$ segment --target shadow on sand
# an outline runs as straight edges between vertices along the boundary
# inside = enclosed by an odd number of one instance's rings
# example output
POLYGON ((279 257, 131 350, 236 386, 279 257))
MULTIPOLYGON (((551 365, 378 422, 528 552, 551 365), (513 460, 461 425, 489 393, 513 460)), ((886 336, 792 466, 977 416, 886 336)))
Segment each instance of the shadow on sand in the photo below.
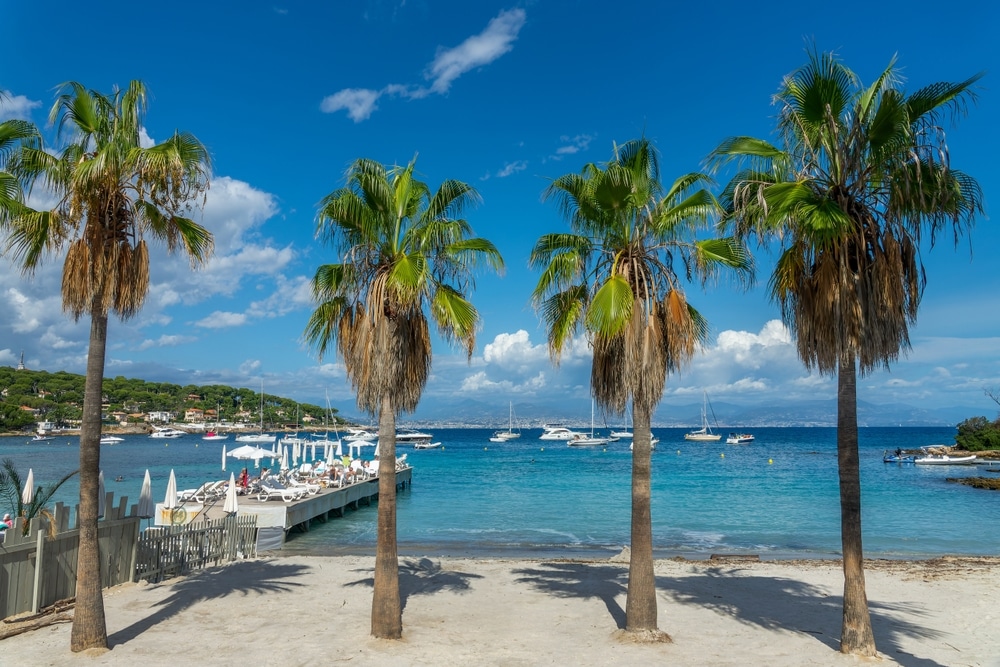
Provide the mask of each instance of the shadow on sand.
MULTIPOLYGON (((713 567, 695 569, 688 575, 677 577, 657 577, 656 582, 659 597, 669 599, 668 603, 703 607, 742 623, 770 630, 797 632, 810 635, 834 651, 839 651, 842 610, 842 597, 829 595, 819 588, 797 580, 756 574, 752 569, 713 567)), ((625 612, 615 598, 627 593, 628 567, 598 563, 548 562, 533 568, 515 570, 517 581, 562 598, 600 599, 606 606, 613 622, 622 630, 625 626, 625 612)), ((880 652, 906 667, 939 667, 939 663, 907 653, 901 647, 902 638, 911 638, 940 641, 945 634, 909 620, 926 616, 926 612, 915 606, 882 603, 869 599, 869 607, 877 646, 880 652)), ((665 609, 668 625, 670 611, 665 609)))
POLYGON ((158 585, 172 588, 173 593, 153 606, 154 612, 138 621, 110 635, 108 641, 111 648, 128 642, 151 628, 176 616, 199 602, 224 598, 236 594, 245 596, 251 593, 289 592, 303 585, 289 580, 301 576, 311 569, 307 566, 289 564, 280 560, 258 561, 239 561, 220 567, 215 567, 197 571, 179 580, 170 580, 158 585), (226 576, 219 576, 224 571, 226 576))
MULTIPOLYGON (((440 591, 463 592, 470 590, 470 580, 482 578, 481 575, 445 570, 437 563, 428 558, 401 560, 399 568, 400 602, 402 610, 405 610, 408 598, 414 595, 431 595, 440 591)), ((345 584, 349 586, 362 586, 374 587, 374 575, 345 584)), ((373 573, 371 568, 357 571, 373 573)))

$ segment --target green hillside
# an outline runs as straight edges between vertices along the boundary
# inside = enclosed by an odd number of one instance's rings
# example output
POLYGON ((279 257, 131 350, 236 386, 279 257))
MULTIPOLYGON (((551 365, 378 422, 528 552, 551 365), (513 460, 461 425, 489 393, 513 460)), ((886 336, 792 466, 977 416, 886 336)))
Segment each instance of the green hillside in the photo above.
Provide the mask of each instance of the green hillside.
MULTIPOLYGON (((127 413, 129 421, 140 423, 144 421, 142 416, 151 412, 174 412, 181 421, 186 411, 192 409, 211 411, 212 421, 217 407, 222 421, 238 422, 241 411, 247 421, 258 423, 261 394, 246 388, 235 388, 223 385, 181 385, 152 382, 120 376, 103 380, 103 414, 127 413)), ((44 371, 20 370, 10 367, 0 367, 0 431, 33 430, 37 421, 50 421, 63 426, 76 424, 81 417, 85 376, 61 372, 51 373, 44 371)), ((263 397, 263 412, 265 428, 276 428, 314 419, 321 425, 324 420, 324 408, 265 393, 263 397)), ((343 422, 333 409, 327 421, 343 422)))

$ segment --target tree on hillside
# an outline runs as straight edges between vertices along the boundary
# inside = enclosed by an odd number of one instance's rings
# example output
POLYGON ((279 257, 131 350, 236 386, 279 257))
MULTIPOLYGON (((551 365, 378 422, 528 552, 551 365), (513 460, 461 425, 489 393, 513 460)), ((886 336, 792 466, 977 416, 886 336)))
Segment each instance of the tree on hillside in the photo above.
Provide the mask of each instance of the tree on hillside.
POLYGON ((586 164, 579 174, 567 174, 553 181, 544 195, 556 201, 573 232, 548 234, 540 237, 530 255, 529 265, 542 271, 532 298, 548 328, 548 349, 556 362, 575 333, 584 328, 593 347, 591 389, 598 405, 618 415, 632 402, 633 426, 631 550, 625 630, 658 636, 651 521, 651 416, 663 393, 668 374, 684 367, 708 336, 708 323, 688 301, 683 287, 690 278, 705 280, 729 267, 739 278, 751 278, 751 261, 743 246, 733 239, 715 238, 697 240, 696 233, 720 208, 714 197, 704 187, 709 179, 702 173, 680 175, 667 189, 661 186, 657 153, 646 138, 615 147, 612 159, 604 165, 586 164))
POLYGON ((133 80, 125 90, 117 89, 109 96, 72 82, 63 85, 49 115, 63 144, 53 153, 34 145, 22 145, 8 160, 8 167, 22 183, 37 184, 57 201, 50 210, 12 210, 3 219, 8 241, 6 248, 29 276, 47 254, 65 252, 62 286, 63 307, 75 320, 87 314, 91 322, 80 444, 80 541, 77 569, 76 609, 71 636, 72 651, 108 646, 101 585, 99 545, 97 540, 102 388, 109 312, 125 320, 140 312, 149 286, 149 255, 147 239, 164 243, 169 252, 181 249, 195 266, 207 261, 213 250, 213 235, 188 217, 208 187, 210 161, 206 148, 192 135, 178 132, 164 142, 146 148, 142 141, 147 92, 143 82, 133 80))
POLYGON ((379 488, 376 559, 371 624, 372 636, 398 640, 402 633, 396 534, 395 438, 397 414, 415 410, 431 369, 432 355, 428 315, 445 339, 461 345, 471 359, 480 315, 467 297, 474 287, 473 270, 483 263, 499 273, 503 269, 502 257, 490 241, 473 236, 470 224, 461 217, 466 207, 478 201, 478 194, 466 183, 447 179, 435 192, 414 177, 414 165, 389 167, 361 158, 349 167, 346 186, 327 195, 321 202, 318 217, 318 236, 333 245, 339 263, 320 265, 312 282, 317 308, 308 321, 305 337, 322 358, 333 342, 355 390, 359 408, 379 418, 379 488))
POLYGON ((964 110, 978 76, 959 83, 937 83, 906 95, 894 59, 871 86, 862 86, 857 76, 830 53, 811 53, 809 63, 784 79, 774 100, 778 108, 778 144, 749 137, 727 138, 709 157, 715 167, 734 160, 742 169, 726 187, 722 200, 738 233, 778 240, 782 250, 770 280, 770 290, 795 336, 799 355, 807 367, 838 377, 838 441, 844 586, 841 652, 869 656, 876 655, 864 582, 857 421, 856 376, 890 364, 909 346, 908 327, 915 321, 925 279, 919 248, 926 239, 932 246, 938 234, 949 229, 957 241, 982 209, 982 193, 975 180, 951 167, 940 116, 964 110))

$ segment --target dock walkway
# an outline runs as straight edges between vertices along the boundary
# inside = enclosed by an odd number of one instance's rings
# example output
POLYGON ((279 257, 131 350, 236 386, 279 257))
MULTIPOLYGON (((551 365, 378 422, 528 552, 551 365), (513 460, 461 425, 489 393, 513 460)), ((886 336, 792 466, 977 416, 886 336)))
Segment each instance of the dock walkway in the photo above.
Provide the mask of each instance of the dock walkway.
MULTIPOLYGON (((279 549, 289 531, 308 531, 313 521, 325 522, 332 518, 342 517, 346 510, 356 510, 361 505, 369 505, 378 498, 379 478, 373 477, 341 487, 322 488, 316 495, 308 495, 299 500, 286 502, 275 499, 260 502, 254 495, 239 496, 237 516, 256 516, 259 531, 258 550, 279 549)), ((166 525, 171 523, 191 523, 203 518, 216 519, 226 516, 223 510, 224 499, 220 498, 204 504, 189 501, 183 504, 182 511, 163 510, 162 504, 157 505, 156 525, 166 525)), ((403 489, 412 484, 412 466, 407 466, 396 471, 396 489, 403 489)))

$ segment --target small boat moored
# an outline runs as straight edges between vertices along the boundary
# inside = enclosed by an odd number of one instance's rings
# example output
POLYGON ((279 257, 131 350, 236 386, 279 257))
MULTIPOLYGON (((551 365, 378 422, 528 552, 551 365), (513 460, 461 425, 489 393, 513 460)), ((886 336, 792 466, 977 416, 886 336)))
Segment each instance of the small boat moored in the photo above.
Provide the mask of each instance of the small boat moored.
POLYGON ((415 450, 416 449, 432 449, 441 448, 442 444, 439 440, 438 442, 415 442, 413 446, 415 450))
POLYGON ((732 432, 726 438, 726 444, 750 444, 755 441, 755 437, 753 434, 732 432))
POLYGON ((928 455, 915 458, 913 462, 920 465, 972 465, 977 458, 976 455, 961 456, 939 455, 928 455))

